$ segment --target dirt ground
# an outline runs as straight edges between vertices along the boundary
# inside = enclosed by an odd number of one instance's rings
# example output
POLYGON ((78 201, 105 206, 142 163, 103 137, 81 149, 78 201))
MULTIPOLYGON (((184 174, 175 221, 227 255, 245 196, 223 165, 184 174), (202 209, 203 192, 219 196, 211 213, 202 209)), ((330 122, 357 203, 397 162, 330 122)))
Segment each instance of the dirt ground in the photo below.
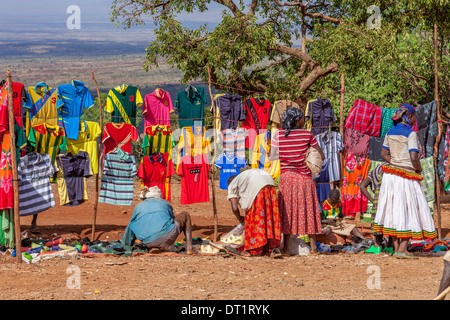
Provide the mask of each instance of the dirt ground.
MULTIPOLYGON (((245 260, 237 257, 209 256, 202 255, 190 256, 171 254, 124 257, 109 256, 92 258, 82 257, 75 259, 54 258, 34 264, 18 263, 8 254, 0 255, 0 268, 2 276, 0 283, 0 300, 28 299, 35 300, 129 300, 134 299, 173 300, 304 300, 431 300, 436 297, 443 268, 442 257, 422 257, 412 260, 400 260, 384 255, 340 253, 314 256, 294 256, 276 260, 264 256, 245 260), (79 286, 70 285, 74 275, 79 276, 79 286), (378 276, 379 282, 373 281, 378 276)), ((88 179, 90 200, 78 207, 63 207, 59 205, 59 197, 56 185, 54 191, 56 207, 37 216, 41 231, 40 238, 49 239, 59 235, 72 240, 91 236, 94 212, 93 179, 88 179)), ((119 240, 119 233, 123 233, 131 217, 133 207, 122 207, 99 203, 95 238, 102 240, 119 240)), ((174 184, 172 188, 172 203, 176 213, 186 209, 192 216, 194 237, 213 237, 214 231, 213 207, 211 202, 185 206, 180 205, 180 184, 174 184)), ((228 232, 237 224, 230 210, 225 191, 216 187, 219 228, 219 236, 228 232)), ((444 197, 442 208, 442 236, 450 238, 450 198, 444 197)), ((22 217, 21 221, 22 231, 26 231, 31 221, 31 217, 22 217)), ((371 226, 357 222, 359 227, 366 228, 371 226)), ((135 203, 140 202, 136 191, 135 203)), ((369 229, 361 229, 368 235, 369 229)))

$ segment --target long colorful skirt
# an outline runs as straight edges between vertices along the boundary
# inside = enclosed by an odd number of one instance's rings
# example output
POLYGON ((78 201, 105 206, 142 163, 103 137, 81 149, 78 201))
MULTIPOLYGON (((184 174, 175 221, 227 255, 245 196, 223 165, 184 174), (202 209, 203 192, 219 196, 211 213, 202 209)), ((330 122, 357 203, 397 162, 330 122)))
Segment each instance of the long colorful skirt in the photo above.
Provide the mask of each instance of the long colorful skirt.
POLYGON ((282 225, 282 230, 284 234, 302 235, 309 234, 318 234, 322 233, 321 220, 321 213, 316 192, 316 187, 313 179, 309 176, 303 175, 292 171, 288 171, 281 174, 280 179, 278 196, 279 202, 282 225))
POLYGON ((266 186, 261 189, 253 202, 251 209, 245 214, 245 233, 244 250, 250 251, 251 255, 262 253, 263 247, 267 244, 270 250, 271 249, 279 247, 281 243, 281 226, 277 196, 275 186, 266 186))
MULTIPOLYGON (((433 218, 428 207, 424 192, 421 186, 420 181, 398 175, 392 172, 390 174, 383 170, 383 179, 380 190, 378 201, 378 205, 374 222, 373 231, 382 233, 386 236, 394 236, 400 238, 411 238, 417 240, 421 240, 425 238, 432 239, 436 237, 436 233, 433 218)), ((400 169, 393 169, 399 171, 404 171, 400 169)))

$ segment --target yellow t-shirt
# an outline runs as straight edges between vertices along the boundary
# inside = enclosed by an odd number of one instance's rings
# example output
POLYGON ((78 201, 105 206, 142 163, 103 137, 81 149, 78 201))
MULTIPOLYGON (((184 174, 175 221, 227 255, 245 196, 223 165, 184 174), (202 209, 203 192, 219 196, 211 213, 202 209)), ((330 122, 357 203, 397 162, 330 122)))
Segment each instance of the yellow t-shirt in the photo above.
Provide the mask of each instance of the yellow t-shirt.
POLYGON ((91 167, 93 174, 97 174, 99 169, 98 150, 98 146, 97 139, 101 133, 101 129, 99 124, 95 122, 87 121, 80 121, 80 131, 78 136, 78 140, 67 139, 67 152, 69 153, 76 154, 81 151, 84 151, 88 153, 90 159, 91 167))
POLYGON ((29 87, 27 91, 28 95, 28 99, 25 108, 27 109, 26 120, 26 136, 28 136, 32 127, 35 127, 44 124, 54 127, 58 125, 58 108, 62 105, 62 101, 58 97, 56 88, 48 87, 45 83, 41 83, 33 87, 29 87))

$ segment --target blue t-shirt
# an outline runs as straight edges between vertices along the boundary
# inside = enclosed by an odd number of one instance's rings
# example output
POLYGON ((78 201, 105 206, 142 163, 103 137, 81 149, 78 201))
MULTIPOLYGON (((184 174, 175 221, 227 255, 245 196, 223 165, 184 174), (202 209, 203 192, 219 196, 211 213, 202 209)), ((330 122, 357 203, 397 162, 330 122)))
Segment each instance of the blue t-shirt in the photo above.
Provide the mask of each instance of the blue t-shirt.
POLYGON ((150 198, 141 202, 135 206, 130 222, 125 231, 124 237, 122 239, 122 245, 131 245, 134 237, 139 240, 144 244, 149 243, 160 238, 172 230, 175 225, 173 210, 171 205, 167 200, 158 198, 150 198))
POLYGON ((219 185, 220 189, 227 190, 228 186, 227 184, 228 178, 234 175, 239 175, 240 171, 240 168, 245 168, 247 162, 245 159, 238 157, 229 157, 225 154, 221 154, 216 161, 215 166, 220 169, 220 183, 219 185))
POLYGON ((80 117, 82 114, 84 108, 90 108, 94 103, 91 95, 88 89, 82 81, 74 80, 69 84, 67 84, 58 86, 58 96, 61 100, 63 104, 58 110, 59 119, 58 124, 65 129, 66 137, 77 141, 80 127, 80 117))

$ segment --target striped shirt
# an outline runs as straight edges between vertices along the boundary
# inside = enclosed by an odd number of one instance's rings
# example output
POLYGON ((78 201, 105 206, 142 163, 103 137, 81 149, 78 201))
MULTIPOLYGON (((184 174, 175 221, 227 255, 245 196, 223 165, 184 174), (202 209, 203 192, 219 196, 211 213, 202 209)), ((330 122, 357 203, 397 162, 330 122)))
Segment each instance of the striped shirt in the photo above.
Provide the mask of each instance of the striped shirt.
POLYGON ((99 196, 99 202, 112 204, 115 205, 132 205, 133 199, 134 183, 133 179, 137 173, 136 165, 134 156, 127 153, 119 149, 120 150, 111 152, 105 155, 104 168, 101 184, 101 188, 99 196))
POLYGON ((148 156, 155 153, 167 153, 171 155, 174 144, 173 136, 172 131, 172 127, 167 125, 156 125, 152 126, 147 126, 144 131, 144 134, 142 148, 144 152, 144 156, 148 156))
POLYGON ((33 151, 43 154, 50 154, 52 162, 55 165, 56 157, 61 151, 67 149, 67 144, 66 139, 63 128, 58 126, 54 126, 44 123, 44 124, 31 128, 28 138, 29 144, 33 147, 33 151))
POLYGON ((287 137, 285 137, 285 129, 279 129, 276 133, 272 143, 272 148, 279 151, 280 169, 281 174, 288 171, 294 171, 304 175, 311 175, 311 171, 306 164, 306 154, 309 147, 314 147, 318 145, 317 141, 312 133, 306 130, 300 129, 292 129, 287 137))
POLYGON ((339 154, 343 149, 344 147, 341 135, 337 132, 329 131, 330 132, 323 133, 316 136, 317 141, 323 152, 325 156, 325 160, 329 163, 328 167, 329 181, 336 181, 340 180, 340 161, 339 154))
POLYGON ((41 154, 34 152, 32 152, 21 158, 18 169, 19 191, 19 213, 21 216, 34 215, 55 206, 55 202, 53 193, 49 178, 55 174, 56 170, 53 165, 50 155, 46 154, 41 154))
POLYGON ((245 158, 245 142, 248 135, 248 130, 244 128, 238 128, 236 129, 228 129, 221 131, 221 138, 223 145, 223 151, 228 157, 232 157, 245 158))

